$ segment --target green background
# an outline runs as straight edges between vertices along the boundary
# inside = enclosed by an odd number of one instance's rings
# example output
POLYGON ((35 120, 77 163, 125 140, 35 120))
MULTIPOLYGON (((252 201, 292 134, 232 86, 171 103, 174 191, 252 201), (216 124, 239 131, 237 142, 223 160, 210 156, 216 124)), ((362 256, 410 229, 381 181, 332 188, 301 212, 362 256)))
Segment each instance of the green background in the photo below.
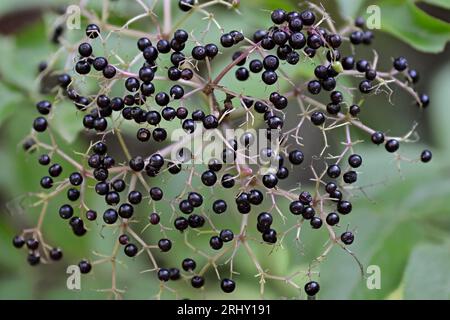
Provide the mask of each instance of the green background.
MULTIPOLYGON (((376 1, 381 8, 382 30, 376 33, 375 47, 380 56, 380 69, 388 69, 393 57, 404 55, 421 74, 420 91, 429 93, 431 100, 429 108, 423 112, 412 105, 410 98, 400 92, 394 94, 395 106, 389 105, 385 96, 368 99, 364 104, 362 120, 371 126, 397 134, 406 132, 416 120, 419 124, 420 142, 401 146, 402 153, 416 159, 423 148, 430 148, 435 156, 430 164, 402 162, 400 173, 392 156, 368 143, 356 146, 356 150, 363 155, 365 164, 359 182, 364 192, 355 191, 354 210, 341 227, 356 230, 356 240, 351 249, 365 266, 379 265, 382 273, 381 290, 368 290, 352 257, 336 246, 320 267, 320 274, 312 277, 321 283, 320 299, 450 299, 450 207, 448 201, 450 194, 450 105, 450 52, 447 44, 450 38, 449 9, 448 1, 430 0, 418 4, 407 0, 376 1)), ((38 94, 36 81, 37 65, 58 48, 48 41, 61 1, 18 1, 2 0, 0 6, 0 299, 67 299, 104 298, 108 295, 95 290, 110 287, 110 267, 105 265, 82 279, 82 291, 68 291, 65 285, 67 265, 76 263, 83 257, 92 258, 92 250, 108 255, 115 236, 108 230, 101 230, 101 224, 90 226, 93 231, 78 239, 57 216, 57 209, 63 199, 52 202, 45 228, 48 241, 64 249, 64 262, 30 268, 26 261, 26 252, 12 248, 11 239, 22 228, 35 224, 38 211, 26 207, 27 192, 37 191, 40 177, 45 174, 45 169, 37 165, 38 153, 26 155, 19 144, 28 133, 35 114, 34 103, 43 97, 38 94)), ((290 238, 284 239, 284 249, 272 250, 268 245, 255 245, 255 251, 266 270, 281 275, 287 275, 298 270, 307 270, 309 264, 323 249, 326 233, 304 230, 301 248, 290 238)), ((185 283, 174 285, 181 297, 202 298, 258 298, 259 286, 252 263, 242 250, 235 258, 238 288, 232 296, 222 294, 213 273, 208 274, 206 290, 194 291, 185 283)), ((269 11, 277 7, 296 9, 296 1, 243 0, 240 6, 241 18, 231 10, 215 9, 217 19, 225 30, 240 28, 249 36, 254 29, 270 26, 269 11)), ((127 290, 125 298, 150 299, 158 293, 159 283, 154 275, 140 272, 150 267, 143 256, 130 260, 121 254, 119 258, 123 263, 118 266, 119 287, 127 290)), ((59 142, 67 152, 86 150, 91 136, 80 133, 80 115, 68 106, 55 114, 54 127, 60 138, 59 142)), ((325 6, 339 26, 349 17, 364 13, 367 4, 362 1, 324 1, 325 6)), ((140 8, 131 1, 119 0, 111 4, 111 18, 119 25, 140 12, 140 8)), ((280 282, 268 281, 265 294, 267 298, 304 298, 304 293, 280 282)), ((187 252, 179 236, 171 253, 158 257, 169 266, 177 266, 187 252)), ((180 182, 174 178, 161 178, 168 197, 175 196, 180 182)), ((203 31, 206 23, 192 18, 182 26, 189 30, 203 31)), ((216 223, 237 230, 240 220, 221 216, 216 223)), ((112 39, 110 45, 114 47, 134 47, 134 40, 112 39)), ((195 246, 204 248, 209 235, 191 236, 195 246)), ((261 85, 256 81, 247 84, 246 92, 258 91, 261 85)), ((146 240, 153 241, 159 239, 158 230, 145 233, 146 240)), ((300 69, 293 76, 299 78, 309 74, 311 68, 300 69)), ((233 195, 211 195, 207 201, 221 196, 231 202, 233 195)), ((68 37, 80 39, 82 31, 71 31, 68 37)), ((320 137, 310 135, 308 144, 320 143, 320 137)), ((230 75, 223 81, 231 86, 238 84, 230 75)), ((149 209, 143 206, 138 208, 145 220, 149 209)), ((217 39, 217 29, 212 28, 208 38, 217 39)), ((162 298, 175 298, 172 293, 164 291, 162 298)), ((362 49, 361 55, 371 56, 371 49, 362 49)), ((218 70, 229 61, 218 59, 218 70)), ((287 213, 288 204, 281 203, 280 207, 287 213)), ((174 8, 175 21, 182 15, 174 8)), ((298 280, 301 287, 308 279, 304 277, 298 280)), ((161 205, 157 210, 168 211, 168 206, 161 205)), ((137 28, 152 28, 143 22, 137 28)), ((99 9, 101 1, 92 7, 99 9)))

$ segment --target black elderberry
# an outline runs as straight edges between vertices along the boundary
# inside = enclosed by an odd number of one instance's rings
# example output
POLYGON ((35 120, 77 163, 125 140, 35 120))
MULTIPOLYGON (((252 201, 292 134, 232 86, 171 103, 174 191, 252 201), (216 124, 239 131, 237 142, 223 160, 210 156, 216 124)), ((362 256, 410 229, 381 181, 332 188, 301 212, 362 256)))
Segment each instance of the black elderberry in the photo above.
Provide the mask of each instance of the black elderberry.
POLYGON ((194 208, 191 203, 187 200, 183 200, 179 203, 179 207, 180 211, 186 214, 189 214, 193 212, 194 208))
POLYGON ((104 77, 107 79, 112 79, 116 75, 116 71, 117 72, 115 67, 109 64, 103 69, 103 71, 102 72, 104 77))
POLYGON ((221 231, 219 235, 220 239, 224 242, 229 242, 233 240, 234 236, 234 235, 232 231, 228 229, 225 229, 221 231))
POLYGON ((38 240, 34 238, 31 238, 26 241, 27 248, 31 250, 34 250, 38 249, 39 245, 39 241, 38 240))
POLYGON ((188 217, 188 223, 191 228, 199 228, 203 226, 205 222, 205 221, 204 217, 196 214, 193 214, 188 217))
POLYGON ((88 43, 81 43, 78 48, 78 50, 79 54, 83 57, 87 57, 91 56, 93 50, 92 49, 91 45, 88 43))
POLYGON ((299 200, 302 204, 307 205, 308 205, 313 201, 313 197, 312 196, 309 192, 305 191, 302 191, 299 196, 299 200))
POLYGON ((191 271, 195 270, 196 266, 196 262, 193 259, 189 258, 185 258, 182 262, 182 266, 183 270, 187 271, 191 271))
POLYGON ((97 216, 97 212, 93 210, 88 210, 86 213, 86 217, 89 221, 93 221, 96 220, 97 216))
POLYGON ((265 231, 264 232, 262 235, 263 240, 268 243, 270 243, 272 244, 277 242, 277 234, 275 230, 273 229, 269 229, 265 231))
POLYGON ((306 284, 305 284, 304 288, 305 292, 308 296, 314 296, 319 292, 320 288, 319 284, 318 283, 314 281, 311 281, 306 284))
POLYGON ((100 28, 95 24, 89 24, 86 28, 86 34, 89 38, 93 39, 98 37, 100 33, 100 28))
POLYGON ((337 186, 336 183, 332 182, 328 182, 325 187, 326 192, 331 193, 337 190, 337 186))
POLYGON ((108 62, 106 58, 102 57, 96 57, 93 62, 93 64, 92 64, 95 70, 100 71, 104 70, 108 64, 108 62))
POLYGON ((121 245, 127 245, 129 243, 129 239, 128 235, 124 234, 123 234, 119 236, 118 240, 121 245))
POLYGON ((328 214, 326 218, 326 221, 328 225, 333 226, 339 223, 340 217, 339 219, 339 215, 333 212, 332 212, 328 214))
POLYGON ((162 252, 166 252, 170 250, 172 246, 172 242, 168 239, 160 239, 158 242, 158 246, 162 252))
POLYGON ((248 79, 249 77, 249 71, 248 69, 244 67, 241 67, 237 69, 235 73, 236 79, 240 81, 244 81, 248 79))
POLYGON ((50 189, 53 185, 53 179, 51 177, 47 176, 43 177, 40 181, 40 184, 42 188, 46 189, 50 189))
POLYGON ((14 247, 17 248, 22 248, 25 243, 25 241, 23 237, 21 236, 15 236, 12 241, 14 247))
POLYGON ((328 113, 332 115, 335 115, 339 113, 341 109, 341 108, 339 104, 329 103, 326 107, 328 113))
POLYGON ((131 169, 138 172, 144 169, 144 160, 142 157, 138 156, 129 161, 129 165, 131 169))
POLYGON ((188 228, 189 224, 187 219, 183 217, 177 217, 174 221, 174 226, 177 230, 182 231, 188 228))
POLYGON ((164 268, 160 268, 158 271, 158 279, 165 282, 169 281, 170 277, 170 272, 169 270, 164 268))
POLYGON ((118 213, 121 218, 127 219, 131 218, 134 212, 134 210, 133 206, 127 203, 122 203, 124 204, 121 204, 118 210, 118 213))
POLYGON ((225 201, 223 200, 217 200, 213 202, 213 206, 212 207, 214 212, 218 214, 224 213, 227 209, 227 205, 225 201))
POLYGON ((49 114, 52 106, 50 102, 45 100, 37 103, 36 106, 37 109, 40 114, 45 115, 49 114))
POLYGON ((385 148, 388 152, 392 153, 397 151, 398 150, 400 145, 398 141, 399 140, 393 139, 389 139, 391 140, 386 141, 385 148))
POLYGON ((176 114, 177 118, 183 120, 181 119, 185 119, 188 115, 188 111, 187 109, 183 107, 179 107, 178 109, 177 107, 176 114))
POLYGON ((149 192, 150 196, 153 200, 158 201, 162 199, 163 197, 163 192, 161 188, 157 187, 152 187, 149 192))
POLYGON ((47 128, 47 120, 43 117, 38 117, 34 120, 33 124, 33 128, 38 132, 44 132, 47 128))
POLYGON ((87 74, 91 71, 91 67, 90 65, 86 60, 82 59, 76 63, 75 68, 76 72, 82 75, 86 75, 87 74))
POLYGON ((372 86, 371 82, 367 80, 362 80, 364 81, 360 82, 359 87, 360 92, 366 94, 372 91, 372 86))
POLYGON ((167 136, 167 131, 163 128, 155 128, 153 131, 152 135, 154 140, 157 142, 161 142, 165 140, 166 140, 167 136))
POLYGON ((339 201, 337 207, 338 212, 342 214, 347 214, 351 212, 352 208, 352 204, 348 201, 342 200, 344 201, 339 201))
POLYGON ((357 181, 357 173, 354 171, 347 171, 349 172, 344 173, 343 178, 344 182, 348 184, 351 184, 357 181))
POLYGON ((304 209, 304 205, 299 201, 293 201, 292 203, 291 201, 289 208, 291 213, 295 215, 299 215, 303 213, 304 209))
POLYGON ((40 255, 37 253, 31 252, 33 253, 29 253, 27 257, 27 262, 32 266, 34 266, 40 263, 40 255))
POLYGON ((351 43, 357 45, 362 43, 364 37, 364 33, 361 31, 355 31, 350 34, 350 39, 351 43))
POLYGON ((212 236, 210 239, 209 243, 211 248, 215 250, 218 250, 222 248, 223 246, 223 242, 221 238, 217 236, 212 236))
POLYGON ((193 58, 197 60, 204 60, 206 56, 206 51, 204 46, 195 46, 192 50, 192 52, 191 53, 193 58))
POLYGON ((52 165, 51 165, 48 170, 50 176, 53 177, 57 177, 61 174, 63 170, 62 166, 56 163, 52 165))
POLYGON ((230 279, 224 278, 221 282, 221 289, 226 293, 230 293, 234 291, 236 286, 235 282, 234 281, 230 279))
POLYGON ((326 119, 325 115, 322 113, 324 112, 316 111, 311 114, 311 121, 314 125, 318 126, 324 124, 324 123, 326 119))
POLYGON ((74 212, 72 206, 66 204, 62 206, 61 206, 59 210, 59 214, 62 219, 68 219, 72 217, 74 212))
POLYGON ((191 10, 195 3, 195 0, 179 0, 178 3, 179 8, 183 11, 187 12, 187 11, 191 10))
POLYGON ((105 211, 103 215, 103 219, 106 224, 113 224, 117 221, 118 217, 118 214, 116 210, 110 208, 105 211))
POLYGON ((354 57, 350 56, 346 56, 348 57, 343 57, 341 60, 341 64, 344 70, 352 70, 354 67, 355 66, 355 62, 354 57))
POLYGON ((265 187, 269 188, 270 189, 274 188, 277 184, 278 183, 278 179, 275 174, 270 173, 263 176, 262 181, 265 187))
POLYGON ((327 77, 327 78, 323 80, 321 84, 323 89, 329 91, 333 90, 336 86, 336 80, 332 77, 327 77))
POLYGON ((59 260, 63 257, 63 253, 61 249, 59 248, 53 248, 49 251, 49 255, 50 257, 53 261, 57 261, 59 260))
POLYGON ((271 14, 271 20, 276 24, 281 24, 286 21, 287 15, 286 11, 282 9, 275 9, 271 14))
POLYGON ((196 288, 200 288, 203 287, 204 283, 205 283, 205 279, 201 276, 193 276, 191 280, 191 283, 192 287, 196 288))
POLYGON ((312 94, 316 95, 320 93, 321 89, 321 85, 319 81, 315 80, 311 80, 313 81, 308 82, 307 88, 308 86, 308 91, 312 94))
POLYGON ((419 80, 420 79, 418 71, 417 71, 413 69, 409 69, 408 71, 408 75, 409 79, 407 80, 409 80, 413 83, 417 83, 419 80))
POLYGON ((138 249, 136 245, 131 243, 130 243, 126 245, 124 249, 124 253, 129 257, 133 257, 138 253, 138 249))
POLYGON ((354 117, 356 117, 360 112, 360 107, 357 105, 351 105, 349 109, 349 113, 354 117))
POLYGON ((300 13, 300 15, 301 20, 302 20, 304 25, 309 26, 313 25, 315 21, 316 18, 314 13, 313 12, 309 10, 306 10, 300 13))
POLYGON ((396 70, 401 72, 408 68, 408 63, 405 57, 399 57, 394 60, 393 65, 396 70))
POLYGON ((272 85, 277 82, 278 77, 276 72, 269 70, 267 70, 262 73, 262 77, 261 77, 264 83, 268 85, 272 85))
POLYGON ((353 243, 354 239, 354 234, 351 232, 349 231, 345 231, 341 236, 341 240, 344 244, 349 245, 353 243))
POLYGON ((420 158, 423 163, 427 163, 427 162, 431 161, 432 157, 432 152, 428 150, 423 150, 421 154, 420 158))
POLYGON ((429 96, 425 94, 421 94, 419 95, 420 103, 420 107, 423 107, 424 108, 428 106, 430 102, 429 96))
POLYGON ((340 166, 336 164, 332 164, 334 165, 330 165, 327 169, 327 172, 328 176, 332 178, 336 178, 340 176, 341 172, 340 166))
POLYGON ((175 280, 173 281, 180 279, 181 277, 180 270, 177 268, 170 268, 169 271, 170 276, 170 280, 175 280))
POLYGON ((211 59, 215 57, 218 53, 218 47, 214 44, 210 43, 210 44, 205 45, 205 53, 207 57, 211 59))
POLYGON ((348 161, 349 165, 353 168, 357 168, 361 166, 362 162, 362 157, 360 155, 356 154, 353 154, 349 156, 348 161))
POLYGON ((254 73, 258 73, 262 71, 263 67, 263 65, 261 61, 257 59, 253 59, 255 60, 250 61, 249 67, 250 71, 254 73))
POLYGON ((371 141, 375 144, 378 145, 383 143, 385 139, 385 137, 383 133, 379 131, 375 131, 377 132, 372 133, 371 137, 371 141))
POLYGON ((77 201, 80 196, 80 191, 76 189, 72 188, 71 188, 67 190, 67 198, 71 201, 77 201))
POLYGON ((323 223, 321 218, 317 217, 313 217, 310 221, 310 224, 313 229, 319 229, 322 225, 323 223))

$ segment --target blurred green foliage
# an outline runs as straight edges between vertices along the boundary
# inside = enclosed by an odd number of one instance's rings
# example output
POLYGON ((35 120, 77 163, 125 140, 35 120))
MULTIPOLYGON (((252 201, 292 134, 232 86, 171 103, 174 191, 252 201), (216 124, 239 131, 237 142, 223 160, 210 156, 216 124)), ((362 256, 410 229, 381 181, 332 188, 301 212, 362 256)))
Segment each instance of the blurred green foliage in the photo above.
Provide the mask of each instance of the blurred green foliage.
MULTIPOLYGON (((320 267, 321 299, 418 299, 450 299, 450 212, 448 200, 450 193, 450 166, 447 159, 450 154, 450 109, 447 104, 450 99, 450 64, 447 43, 450 38, 450 25, 425 13, 411 1, 382 0, 377 2, 382 11, 382 30, 405 42, 413 48, 430 53, 445 52, 438 55, 418 53, 394 38, 377 33, 377 49, 388 67, 394 54, 405 54, 422 74, 422 91, 430 93, 432 103, 424 115, 411 105, 409 98, 399 94, 395 101, 399 108, 387 105, 386 99, 364 102, 364 111, 371 126, 391 128, 395 132, 417 120, 425 124, 419 131, 423 137, 420 143, 402 146, 402 153, 415 160, 426 145, 433 145, 434 159, 429 165, 402 162, 400 172, 392 156, 380 151, 372 145, 358 145, 357 149, 364 157, 365 164, 355 193, 354 213, 344 221, 352 229, 356 229, 356 241, 351 248, 363 265, 380 265, 382 274, 381 290, 368 290, 352 257, 335 247, 320 267)), ((10 242, 21 227, 34 225, 38 210, 27 210, 27 192, 38 190, 38 181, 46 170, 37 166, 37 154, 25 155, 20 142, 28 133, 35 114, 33 105, 40 98, 35 80, 38 62, 46 59, 57 48, 48 41, 55 16, 49 8, 62 1, 2 1, 0 5, 0 16, 22 8, 43 8, 44 16, 15 34, 0 37, 0 162, 2 166, 0 173, 0 245, 0 298, 30 298, 71 299, 102 298, 106 295, 95 290, 110 286, 110 266, 100 267, 83 279, 81 292, 68 291, 65 285, 65 266, 78 262, 81 257, 92 257, 92 250, 107 255, 116 235, 98 225, 84 238, 75 237, 57 215, 57 209, 63 200, 62 196, 52 202, 45 226, 50 242, 60 245, 64 250, 65 257, 62 263, 29 267, 25 260, 25 252, 13 249, 10 242)), ((255 250, 264 268, 275 274, 286 275, 299 270, 307 270, 309 263, 323 251, 327 234, 304 229, 300 247, 291 236, 285 239, 283 249, 272 250, 268 245, 255 246, 255 250)), ((119 265, 119 287, 127 290, 126 298, 149 299, 158 292, 159 284, 155 277, 141 271, 150 268, 143 256, 131 261, 122 256, 123 265, 119 265)), ((59 102, 54 121, 63 149, 71 155, 88 147, 89 137, 81 133, 81 115, 69 104, 59 102)), ((246 19, 240 27, 245 31, 270 26, 269 18, 262 21, 261 16, 276 7, 295 9, 295 1, 254 0, 242 1, 241 11, 246 19)), ((258 298, 259 286, 255 269, 243 250, 235 258, 238 286, 234 298, 258 298)), ((334 17, 343 12, 344 18, 336 18, 341 22, 364 12, 366 1, 340 0, 326 8, 334 17)), ((139 8, 120 0, 111 5, 111 17, 118 25, 139 12, 139 8)), ((301 293, 280 282, 268 281, 265 298, 299 297, 301 293)), ((211 281, 201 293, 181 284, 184 296, 215 299, 226 298, 211 281)), ((159 258, 169 264, 178 264, 187 253, 181 236, 175 239, 174 251, 159 258)), ((216 17, 225 30, 236 28, 241 18, 231 11, 222 10, 216 17)), ((179 179, 162 178, 168 198, 175 197, 179 189, 179 179)), ((237 229, 240 222, 235 216, 217 217, 217 224, 237 229)), ((134 40, 116 38, 109 44, 113 50, 126 47, 134 48, 134 40)), ((261 84, 254 80, 242 88, 249 94, 260 91, 261 84)), ((190 234, 188 240, 199 247, 209 236, 190 234)), ((185 25, 188 29, 202 30, 205 24, 191 18, 185 25)), ((301 78, 311 73, 311 65, 294 70, 301 78)), ((232 195, 210 194, 206 206, 220 196, 232 202, 232 195)), ((449 10, 448 1, 428 0, 432 4, 449 10)), ((93 197, 87 200, 100 212, 103 205, 93 197)), ((159 239, 159 230, 145 233, 148 239, 159 239)), ((232 76, 227 76, 224 82, 236 85, 232 76)), ((141 207, 142 217, 147 216, 149 208, 141 207)), ((215 32, 209 32, 207 39, 217 39, 215 32)), ((218 60, 217 71, 228 61, 218 60)), ((280 208, 287 213, 288 203, 281 203, 280 208)), ((80 38, 79 31, 71 31, 72 36, 80 38)), ((163 298, 175 298, 172 294, 165 292, 163 298)), ((157 210, 166 211, 171 208, 160 206, 157 210)), ((180 18, 181 13, 175 12, 175 19, 180 18)), ((295 222, 290 216, 286 224, 295 222)))

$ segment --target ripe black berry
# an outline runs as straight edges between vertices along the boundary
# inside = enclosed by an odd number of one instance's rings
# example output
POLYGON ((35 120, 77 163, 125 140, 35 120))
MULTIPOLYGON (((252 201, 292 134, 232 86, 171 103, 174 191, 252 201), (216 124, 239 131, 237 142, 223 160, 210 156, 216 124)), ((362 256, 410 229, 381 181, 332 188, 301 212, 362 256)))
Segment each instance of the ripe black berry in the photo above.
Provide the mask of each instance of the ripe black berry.
POLYGON ((385 148, 388 152, 392 153, 397 151, 398 150, 400 145, 398 141, 399 140, 391 139, 387 141, 386 140, 385 148))
POLYGON ((234 281, 230 279, 224 278, 221 282, 221 289, 226 293, 230 293, 234 291, 235 289, 235 283, 234 281))
POLYGON ((103 215, 103 219, 106 224, 113 224, 117 221, 118 217, 118 214, 116 210, 110 208, 105 211, 103 215))
POLYGON ((320 288, 319 284, 318 283, 314 281, 311 281, 307 283, 304 288, 305 291, 308 296, 314 296, 319 292, 320 288))
POLYGON ((331 213, 329 213, 326 218, 326 221, 328 225, 333 226, 340 222, 338 221, 340 220, 339 215, 333 212, 331 213))
POLYGON ((421 154, 421 157, 420 158, 422 162, 426 163, 430 161, 431 161, 432 157, 432 152, 428 150, 423 150, 421 154))
POLYGON ((199 276, 193 276, 191 280, 191 285, 195 288, 199 288, 203 287, 205 281, 203 277, 199 276))
POLYGON ((84 274, 86 274, 90 272, 92 268, 92 267, 89 261, 85 260, 81 260, 78 265, 79 268, 81 273, 84 274))
POLYGON ((133 257, 138 253, 138 249, 136 245, 131 243, 130 243, 126 245, 124 249, 124 253, 129 257, 133 257))
POLYGON ((95 24, 89 24, 86 28, 86 34, 89 38, 93 39, 98 37, 100 33, 100 28, 95 24))
POLYGON ((212 249, 217 250, 221 249, 223 246, 223 242, 221 238, 217 236, 212 236, 209 243, 212 249))
POLYGON ((371 135, 371 139, 374 144, 378 145, 383 143, 385 139, 383 132, 377 131, 371 135))
POLYGON ((362 157, 360 155, 356 154, 353 154, 349 156, 348 161, 349 165, 353 168, 357 168, 361 166, 362 162, 362 157))
POLYGON ((314 125, 318 126, 323 124, 325 122, 326 118, 323 112, 317 111, 316 111, 311 114, 311 121, 314 125))
POLYGON ((160 239, 158 242, 158 246, 162 252, 166 252, 170 250, 172 246, 172 245, 171 241, 168 239, 160 239))
POLYGON ((187 271, 191 271, 195 270, 196 266, 196 262, 193 259, 189 258, 185 258, 182 262, 182 266, 183 270, 187 271))
POLYGON ((223 200, 215 200, 213 204, 213 211, 218 214, 220 214, 226 211, 227 207, 227 205, 225 201, 223 200))
POLYGON ((354 239, 354 234, 351 232, 349 231, 345 231, 341 236, 341 240, 344 244, 349 245, 353 243, 354 239))
POLYGON ((201 176, 201 180, 205 186, 211 186, 215 184, 217 180, 217 176, 216 175, 213 171, 209 170, 208 170, 204 172, 203 173, 201 176))
POLYGON ((195 3, 195 0, 179 0, 178 5, 181 10, 186 12, 190 10, 191 10, 195 3))
POLYGON ((405 57, 399 57, 394 60, 393 65, 396 70, 402 72, 400 71, 404 71, 408 66, 408 63, 405 57))

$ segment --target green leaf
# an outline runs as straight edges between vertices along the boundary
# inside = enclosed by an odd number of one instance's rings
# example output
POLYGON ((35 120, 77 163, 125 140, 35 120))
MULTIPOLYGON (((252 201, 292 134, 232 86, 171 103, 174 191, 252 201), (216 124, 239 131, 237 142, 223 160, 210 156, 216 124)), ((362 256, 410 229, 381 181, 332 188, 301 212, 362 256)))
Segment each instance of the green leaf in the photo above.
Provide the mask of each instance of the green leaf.
POLYGON ((424 2, 429 4, 432 5, 447 9, 450 9, 450 2, 447 0, 422 0, 419 2, 424 2))
POLYGON ((344 19, 351 18, 356 18, 362 7, 365 2, 365 0, 338 0, 337 2, 339 6, 339 8, 341 15, 344 19))
POLYGON ((15 112, 16 108, 20 108, 23 103, 22 97, 16 92, 12 90, 2 83, 0 81, 0 95, 1 99, 0 104, 0 127, 7 118, 15 112))
POLYGON ((450 127, 448 124, 448 120, 450 116, 450 108, 448 108, 448 101, 450 101, 450 90, 442 90, 441 84, 450 84, 450 64, 448 62, 434 78, 430 87, 434 89, 431 94, 431 105, 428 111, 430 111, 433 125, 431 127, 435 141, 437 141, 442 151, 449 153, 450 151, 450 127))
POLYGON ((73 105, 68 102, 60 102, 53 106, 55 110, 51 124, 52 128, 69 144, 75 141, 79 132, 83 131, 82 120, 82 115, 73 105))
POLYGON ((383 0, 376 3, 381 7, 381 19, 382 31, 387 32, 404 41, 416 49, 422 51, 435 53, 443 51, 447 42, 450 40, 450 24, 444 22, 429 15, 417 7, 412 1, 406 0, 383 0))
POLYGON ((450 279, 449 275, 450 265, 450 244, 438 245, 427 244, 418 246, 413 252, 409 260, 404 279, 404 293, 405 299, 450 299, 450 279))

